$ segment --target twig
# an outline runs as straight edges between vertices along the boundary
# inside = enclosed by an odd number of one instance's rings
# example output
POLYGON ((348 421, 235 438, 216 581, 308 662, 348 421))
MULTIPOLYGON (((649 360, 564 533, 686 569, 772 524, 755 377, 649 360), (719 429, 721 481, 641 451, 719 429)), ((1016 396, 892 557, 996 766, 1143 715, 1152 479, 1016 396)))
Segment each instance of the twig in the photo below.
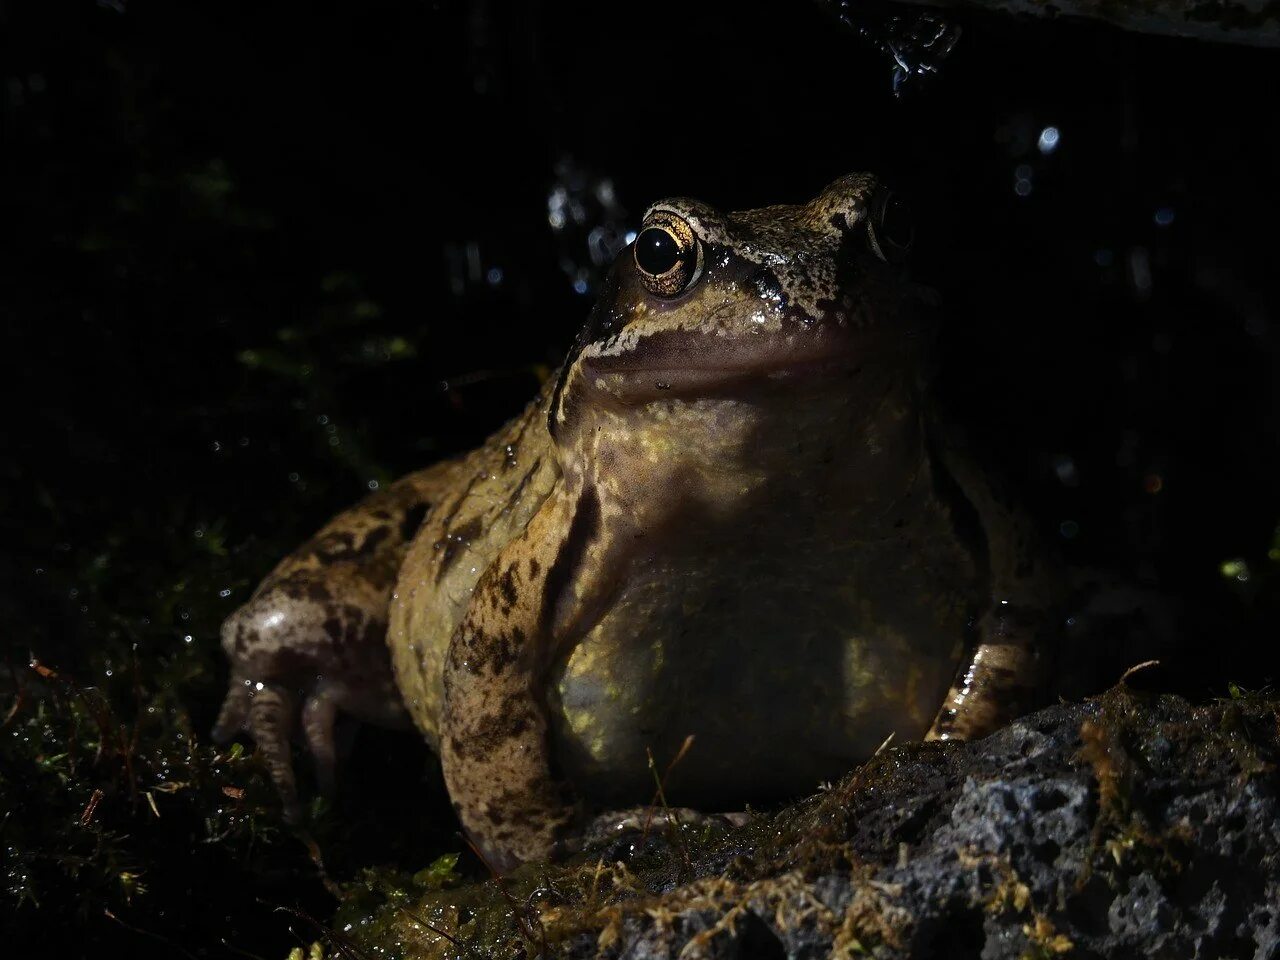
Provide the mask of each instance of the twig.
POLYGON ((460 940, 446 931, 434 925, 421 916, 414 913, 405 907, 399 905, 398 909, 415 922, 420 924, 445 939, 455 947, 473 956, 479 956, 474 947, 470 944, 460 940))
POLYGON ((317 869, 322 884, 329 893, 337 900, 341 902, 344 898, 341 890, 328 874, 323 860, 321 851, 318 843, 306 829, 298 829, 297 834, 307 850, 310 858, 317 869))
POLYGON ((370 960, 367 956, 349 939, 330 929, 322 924, 306 912, 299 909, 276 905, 274 908, 275 912, 283 912, 291 914, 308 922, 316 929, 329 945, 336 947, 347 960, 370 960))
MULTIPOLYGON (((461 837, 495 881, 501 894, 511 908, 521 935, 530 947, 534 946, 535 940, 533 931, 529 924, 526 909, 516 900, 507 887, 504 876, 496 870, 469 836, 462 833, 461 837)), ((545 931, 539 918, 538 924, 540 933, 540 955, 546 955, 545 931)))
POLYGON ((1122 675, 1119 682, 1123 684, 1133 675, 1148 668, 1159 666, 1162 661, 1153 659, 1139 663, 1128 668, 1122 675))
POLYGON ((92 793, 82 813, 79 821, 82 826, 87 826, 92 822, 98 806, 104 796, 104 792, 100 788, 95 788, 92 793))
POLYGON ((131 801, 136 809, 138 798, 138 790, 133 768, 133 757, 137 749, 143 712, 142 705, 142 694, 139 665, 137 654, 137 643, 131 645, 132 675, 132 685, 135 701, 135 715, 131 734, 129 739, 125 756, 126 770, 130 787, 131 801))
POLYGON ((691 871, 692 865, 688 852, 679 835, 680 823, 678 815, 670 808, 665 793, 665 784, 674 769, 690 750, 694 742, 694 735, 690 734, 686 737, 676 755, 668 765, 661 777, 658 776, 656 765, 651 749, 646 746, 646 752, 649 767, 654 776, 656 787, 655 795, 649 806, 642 832, 642 842, 647 837, 656 800, 660 803, 666 819, 669 839, 680 853, 686 869, 691 871))
POLYGON ((114 921, 134 933, 155 939, 180 952, 191 960, 198 960, 195 956, 179 944, 160 934, 138 927, 123 920, 114 914, 111 910, 104 908, 103 912, 106 917, 114 921))
POLYGON ((0 731, 10 724, 25 704, 26 698, 26 688, 21 679, 21 675, 13 669, 12 661, 6 656, 6 666, 9 674, 13 679, 16 686, 16 693, 13 705, 0 723, 0 731))

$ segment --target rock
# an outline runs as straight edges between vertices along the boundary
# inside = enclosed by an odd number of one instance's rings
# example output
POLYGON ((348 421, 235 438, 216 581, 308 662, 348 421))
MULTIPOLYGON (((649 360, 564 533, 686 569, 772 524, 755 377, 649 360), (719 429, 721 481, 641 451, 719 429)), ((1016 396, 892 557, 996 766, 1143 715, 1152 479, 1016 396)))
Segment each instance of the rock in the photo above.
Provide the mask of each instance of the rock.
POLYGON ((1043 710, 982 741, 969 744, 910 744, 885 751, 824 793, 739 828, 699 837, 692 828, 597 849, 564 866, 529 866, 503 880, 430 895, 414 905, 389 907, 368 925, 367 948, 398 950, 408 957, 512 956, 512 950, 575 958, 783 958, 852 957, 1008 960, 1057 957, 1280 958, 1280 810, 1276 762, 1280 702, 1249 698, 1196 707, 1174 696, 1147 696, 1119 686, 1098 699, 1043 710))

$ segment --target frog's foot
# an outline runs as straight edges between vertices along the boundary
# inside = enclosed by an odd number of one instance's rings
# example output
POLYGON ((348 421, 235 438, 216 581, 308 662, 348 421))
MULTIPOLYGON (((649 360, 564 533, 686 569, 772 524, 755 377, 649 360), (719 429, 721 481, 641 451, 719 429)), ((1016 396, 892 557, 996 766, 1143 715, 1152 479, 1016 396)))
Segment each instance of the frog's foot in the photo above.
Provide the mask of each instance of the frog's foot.
POLYGON ((588 820, 569 853, 588 848, 615 846, 620 843, 631 845, 651 837, 673 837, 684 831, 723 830, 743 825, 751 821, 753 814, 743 811, 707 813, 690 808, 678 807, 643 806, 603 812, 588 820))
POLYGON ((318 787, 322 796, 334 797, 336 782, 337 753, 334 733, 337 714, 337 700, 327 689, 320 689, 308 696, 303 705, 301 716, 301 725, 307 749, 313 759, 318 787))
POLYGON ((299 575, 269 586, 227 618, 222 627, 222 645, 232 664, 232 683, 212 733, 215 741, 223 744, 243 732, 257 743, 284 804, 286 819, 295 823, 301 814, 290 751, 290 738, 299 733, 306 751, 314 758, 317 784, 322 795, 333 795, 338 757, 334 728, 339 710, 360 720, 389 727, 406 726, 408 718, 394 686, 385 639, 385 611, 372 599, 364 606, 321 599, 333 595, 331 587, 299 575))
MULTIPOLYGON (((230 689, 212 733, 214 743, 225 744, 244 731, 255 741, 282 801, 285 820, 294 824, 302 817, 291 754, 291 741, 299 716, 296 694, 283 684, 248 681, 240 677, 233 677, 230 689)), ((318 787, 322 796, 331 797, 335 791, 337 756, 335 730, 338 704, 333 694, 322 686, 305 697, 300 711, 301 729, 307 751, 313 756, 318 787)))
POLYGON ((282 801, 286 822, 295 823, 300 819, 301 811, 291 757, 290 741, 297 715, 296 696, 287 688, 279 684, 247 681, 233 677, 232 685, 212 733, 213 740, 221 745, 227 743, 243 730, 253 738, 282 801))
POLYGON ((988 735, 1027 711, 1034 701, 1039 671, 1033 640, 1035 619, 1006 608, 984 617, 980 628, 984 639, 975 648, 971 657, 963 663, 925 739, 970 741, 988 735))

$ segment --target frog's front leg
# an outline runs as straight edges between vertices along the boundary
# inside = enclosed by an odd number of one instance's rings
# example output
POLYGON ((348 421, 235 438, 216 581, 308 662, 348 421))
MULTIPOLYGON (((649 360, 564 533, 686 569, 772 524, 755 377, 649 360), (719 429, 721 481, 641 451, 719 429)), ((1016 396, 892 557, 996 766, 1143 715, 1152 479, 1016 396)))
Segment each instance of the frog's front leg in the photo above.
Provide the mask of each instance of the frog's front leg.
POLYGON ((566 637, 578 633, 557 617, 560 598, 581 593, 572 582, 594 537, 599 514, 592 497, 575 497, 560 491, 548 498, 521 536, 507 546, 477 583, 467 613, 451 640, 444 667, 444 714, 442 719, 441 760, 451 800, 466 831, 494 869, 506 870, 522 862, 547 857, 557 850, 579 817, 567 786, 553 778, 546 697, 549 669, 566 637))
POLYGON ((927 740, 944 739, 972 740, 982 737, 1000 728, 1032 707, 1039 687, 1042 670, 1036 646, 1037 634, 1042 618, 1036 612, 1018 611, 1006 602, 990 610, 979 624, 980 640, 958 673, 927 735, 927 740))
POLYGON ((990 606, 977 625, 977 641, 963 663, 925 739, 973 740, 987 735, 1034 707, 1042 689, 1047 666, 1045 631, 1052 622, 1064 581, 1053 554, 1040 542, 1033 520, 989 473, 979 468, 976 460, 934 434, 934 455, 976 513, 982 529, 989 566, 990 606))

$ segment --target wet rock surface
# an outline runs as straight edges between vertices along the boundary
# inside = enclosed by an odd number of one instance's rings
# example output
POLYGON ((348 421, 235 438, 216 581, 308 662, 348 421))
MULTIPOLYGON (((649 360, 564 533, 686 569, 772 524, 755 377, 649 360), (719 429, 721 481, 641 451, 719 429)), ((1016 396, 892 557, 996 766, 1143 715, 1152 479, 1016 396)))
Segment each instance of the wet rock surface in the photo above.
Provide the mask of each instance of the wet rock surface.
POLYGON ((1176 697, 1144 695, 1119 687, 1090 702, 1048 708, 974 744, 915 744, 889 749, 818 796, 710 839, 688 830, 617 842, 554 871, 529 867, 503 881, 437 894, 366 926, 379 944, 413 956, 510 956, 512 950, 552 956, 629 958, 874 956, 883 958, 1220 957, 1280 957, 1280 810, 1276 798, 1277 702, 1244 698, 1197 708, 1176 697))

